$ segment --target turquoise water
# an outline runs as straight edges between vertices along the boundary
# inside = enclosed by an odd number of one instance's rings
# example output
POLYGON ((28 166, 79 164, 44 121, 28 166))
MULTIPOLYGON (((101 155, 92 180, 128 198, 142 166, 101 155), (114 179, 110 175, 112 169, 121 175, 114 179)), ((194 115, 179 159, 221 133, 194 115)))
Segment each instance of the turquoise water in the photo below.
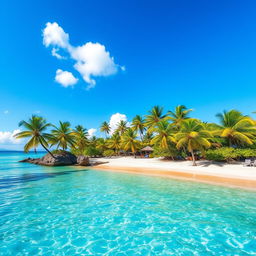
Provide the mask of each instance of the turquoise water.
POLYGON ((0 255, 117 255, 187 255, 255 255, 256 249, 256 193, 252 192, 197 183, 153 177, 66 167, 44 167, 16 162, 25 156, 20 153, 0 153, 0 255))

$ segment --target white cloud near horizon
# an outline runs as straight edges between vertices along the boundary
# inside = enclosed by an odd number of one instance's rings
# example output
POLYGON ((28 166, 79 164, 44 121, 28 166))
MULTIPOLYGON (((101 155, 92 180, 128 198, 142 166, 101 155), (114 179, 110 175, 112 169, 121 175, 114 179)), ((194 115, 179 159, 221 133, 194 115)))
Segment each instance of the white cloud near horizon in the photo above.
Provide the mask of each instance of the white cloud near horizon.
POLYGON ((14 137, 14 135, 22 131, 18 129, 15 130, 11 131, 0 131, 0 145, 15 144, 19 144, 23 143, 23 139, 18 139, 14 137))
POLYGON ((94 128, 90 128, 88 131, 89 138, 93 137, 97 131, 98 130, 94 128))
POLYGON ((76 84, 78 80, 79 79, 75 78, 71 72, 60 70, 62 69, 58 69, 56 72, 55 81, 60 84, 64 87, 72 86, 76 84))
POLYGON ((43 31, 43 43, 46 47, 53 46, 52 55, 60 59, 65 58, 58 53, 59 49, 62 49, 69 53, 70 58, 75 61, 74 67, 80 74, 83 78, 84 81, 88 84, 87 89, 95 88, 96 82, 95 77, 105 77, 116 74, 120 68, 123 72, 126 67, 118 65, 114 62, 114 58, 110 56, 110 53, 106 50, 105 46, 99 43, 87 42, 81 46, 74 47, 70 44, 69 39, 69 35, 55 22, 51 23, 49 21, 43 31))
MULTIPOLYGON (((116 130, 118 125, 121 120, 128 122, 127 121, 127 116, 124 114, 117 113, 113 114, 110 118, 109 125, 111 129, 110 134, 113 134, 115 130, 116 130)), ((127 123, 128 125, 130 124, 128 123, 127 123)))

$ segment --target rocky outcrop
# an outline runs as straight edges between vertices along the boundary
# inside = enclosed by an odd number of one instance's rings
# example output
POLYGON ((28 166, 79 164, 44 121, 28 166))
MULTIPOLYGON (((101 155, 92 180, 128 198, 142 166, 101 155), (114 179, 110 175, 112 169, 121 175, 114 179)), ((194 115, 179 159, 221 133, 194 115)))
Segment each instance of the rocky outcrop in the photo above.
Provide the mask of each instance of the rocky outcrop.
POLYGON ((58 166, 73 165, 77 163, 77 159, 76 156, 69 152, 61 152, 61 153, 50 155, 49 153, 45 155, 45 156, 41 158, 41 160, 39 164, 51 166, 58 166))
POLYGON ((63 152, 55 154, 52 155, 48 153, 44 157, 40 158, 29 158, 19 161, 22 162, 32 163, 35 164, 49 166, 58 166, 77 165, 86 166, 90 165, 89 160, 89 158, 84 156, 79 156, 77 157, 71 153, 66 151, 63 151, 63 152))
POLYGON ((36 164, 40 164, 41 158, 29 158, 31 157, 24 159, 19 161, 19 162, 23 162, 36 164))
POLYGON ((81 155, 77 157, 77 165, 82 166, 89 166, 90 165, 89 158, 85 156, 81 155))

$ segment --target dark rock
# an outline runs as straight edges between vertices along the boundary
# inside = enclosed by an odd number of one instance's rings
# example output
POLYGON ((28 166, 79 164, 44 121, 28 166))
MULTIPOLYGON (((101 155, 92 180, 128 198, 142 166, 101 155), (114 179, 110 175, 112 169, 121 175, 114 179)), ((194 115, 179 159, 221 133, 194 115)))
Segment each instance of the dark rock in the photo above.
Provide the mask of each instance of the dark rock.
POLYGON ((53 156, 50 154, 49 153, 42 157, 39 163, 39 164, 43 165, 52 166, 58 166, 73 165, 77 163, 77 159, 76 156, 69 152, 61 152, 63 153, 53 154, 53 156))
POLYGON ((39 158, 29 158, 31 157, 25 159, 23 160, 18 161, 21 162, 28 162, 26 163, 40 164, 38 163, 42 160, 39 158))
POLYGON ((77 158, 77 164, 81 166, 89 166, 90 165, 89 158, 85 156, 81 155, 80 154, 77 158))
POLYGON ((20 162, 24 162, 36 164, 40 165, 51 166, 61 166, 70 165, 74 165, 77 163, 77 159, 76 156, 69 152, 65 151, 62 152, 57 154, 53 154, 53 156, 50 154, 49 153, 44 156, 45 157, 39 158, 29 158, 19 161, 20 162))

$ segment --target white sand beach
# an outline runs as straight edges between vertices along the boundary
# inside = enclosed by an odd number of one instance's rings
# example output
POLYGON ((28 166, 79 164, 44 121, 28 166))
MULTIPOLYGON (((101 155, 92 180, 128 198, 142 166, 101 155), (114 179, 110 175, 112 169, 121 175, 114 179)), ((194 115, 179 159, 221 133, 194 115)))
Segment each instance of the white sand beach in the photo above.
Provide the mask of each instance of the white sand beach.
POLYGON ((104 158, 92 159, 92 161, 101 161, 106 163, 93 167, 98 169, 107 170, 131 172, 139 174, 166 176, 185 179, 194 180, 202 182, 212 183, 229 186, 242 187, 248 189, 256 189, 256 167, 245 167, 242 163, 234 164, 220 163, 208 161, 197 161, 197 166, 192 166, 192 162, 188 161, 172 161, 162 160, 158 158, 149 158, 151 159, 144 158, 122 157, 115 158, 104 158))

